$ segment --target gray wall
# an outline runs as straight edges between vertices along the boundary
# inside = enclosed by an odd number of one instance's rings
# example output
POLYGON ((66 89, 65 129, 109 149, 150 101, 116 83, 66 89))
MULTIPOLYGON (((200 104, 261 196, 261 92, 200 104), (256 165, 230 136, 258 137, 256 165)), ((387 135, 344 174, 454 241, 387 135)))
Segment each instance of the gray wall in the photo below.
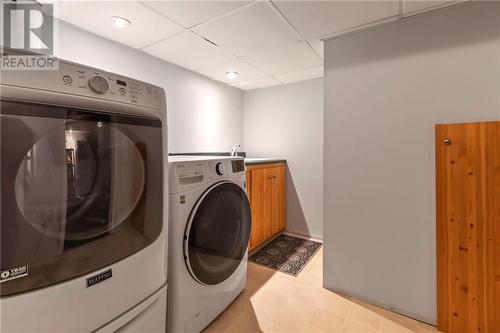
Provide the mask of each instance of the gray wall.
POLYGON ((225 84, 212 80, 180 67, 158 59, 144 53, 92 34, 62 22, 59 26, 58 49, 57 56, 68 60, 139 79, 163 87, 167 96, 168 134, 169 152, 229 151, 235 143, 243 144, 243 91, 225 84))
POLYGON ((324 286, 398 311, 433 324, 436 320, 435 257, 435 195, 434 124, 500 119, 500 2, 471 2, 329 40, 325 44, 325 171, 324 286))
POLYGON ((323 79, 315 79, 307 81, 245 92, 244 97, 244 127, 245 147, 249 156, 256 157, 277 157, 287 159, 287 230, 319 238, 323 238, 323 86, 323 79))

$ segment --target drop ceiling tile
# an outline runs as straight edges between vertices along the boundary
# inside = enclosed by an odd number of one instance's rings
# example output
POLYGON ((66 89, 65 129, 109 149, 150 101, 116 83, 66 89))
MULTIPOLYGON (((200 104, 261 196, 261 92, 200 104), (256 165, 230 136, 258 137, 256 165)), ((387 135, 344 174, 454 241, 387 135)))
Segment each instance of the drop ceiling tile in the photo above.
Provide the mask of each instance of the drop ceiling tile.
POLYGON ((233 83, 247 81, 254 79, 261 78, 267 76, 266 74, 250 65, 239 59, 235 59, 230 61, 227 61, 208 67, 195 70, 200 73, 213 79, 227 83, 233 83), (232 80, 228 79, 225 74, 227 72, 237 72, 238 76, 232 80))
POLYGON ((274 75, 275 78, 284 83, 289 83, 307 80, 317 78, 323 77, 323 66, 316 67, 303 70, 287 73, 274 75))
POLYGON ((251 5, 194 28, 194 31, 238 56, 243 56, 251 54, 261 49, 283 45, 299 40, 300 38, 290 25, 266 2, 262 1, 258 1, 251 5))
POLYGON ((322 40, 320 39, 309 39, 311 40, 307 40, 307 41, 309 44, 323 60, 324 58, 324 44, 322 40))
POLYGON ((273 86, 281 84, 281 82, 272 77, 266 77, 259 79, 253 80, 231 84, 231 85, 239 88, 244 90, 248 90, 273 86))
POLYGON ((240 7, 252 1, 142 1, 147 5, 185 27, 189 28, 217 17, 240 7))
POLYGON ((107 38, 130 46, 136 48, 140 48, 184 30, 182 27, 140 3, 135 1, 60 1, 57 4, 56 16, 60 19, 96 34, 107 38), (114 27, 109 18, 112 16, 119 16, 127 19, 132 23, 129 27, 121 29, 114 27))
POLYGON ((184 32, 144 48, 143 51, 159 58, 186 68, 191 69, 202 68, 211 66, 221 62, 229 61, 237 59, 220 48, 208 42, 191 31, 184 31, 184 32))
POLYGON ((244 58, 248 62, 266 73, 274 75, 275 74, 290 72, 322 65, 322 61, 320 59, 307 43, 300 41, 280 47, 266 50, 244 58))
POLYGON ((394 16, 399 15, 399 2, 396 0, 374 1, 357 1, 353 0, 349 1, 291 1, 275 0, 273 2, 292 24, 301 34, 306 39, 317 36, 322 36, 330 34, 394 16))

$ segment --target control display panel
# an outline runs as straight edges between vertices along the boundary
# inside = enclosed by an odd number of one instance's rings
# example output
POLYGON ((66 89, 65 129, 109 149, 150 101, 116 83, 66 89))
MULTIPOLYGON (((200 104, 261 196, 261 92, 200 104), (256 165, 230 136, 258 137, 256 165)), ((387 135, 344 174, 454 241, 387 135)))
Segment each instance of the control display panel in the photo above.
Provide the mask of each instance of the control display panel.
POLYGON ((147 106, 153 108, 160 108, 161 93, 159 88, 134 80, 109 73, 103 72, 98 72, 94 70, 83 67, 79 67, 61 62, 59 68, 59 72, 63 75, 61 82, 64 89, 79 94, 87 94, 88 89, 95 93, 96 92, 102 98, 138 105, 147 106), (106 89, 96 91, 93 85, 96 79, 103 81, 103 86, 105 81, 106 89))
POLYGON ((72 63, 59 59, 58 62, 58 69, 37 72, 36 75, 31 71, 8 71, 2 72, 2 85, 8 85, 76 95, 130 104, 160 110, 164 107, 164 102, 165 98, 163 89, 159 87, 152 85, 116 74, 103 71, 82 65, 72 63))
POLYGON ((233 173, 239 172, 243 172, 245 169, 244 164, 244 160, 243 159, 239 159, 239 160, 231 160, 232 168, 233 173))
POLYGON ((199 163, 180 163, 175 165, 175 169, 176 175, 179 179, 199 176, 203 176, 205 172, 205 165, 201 162, 197 162, 199 163))

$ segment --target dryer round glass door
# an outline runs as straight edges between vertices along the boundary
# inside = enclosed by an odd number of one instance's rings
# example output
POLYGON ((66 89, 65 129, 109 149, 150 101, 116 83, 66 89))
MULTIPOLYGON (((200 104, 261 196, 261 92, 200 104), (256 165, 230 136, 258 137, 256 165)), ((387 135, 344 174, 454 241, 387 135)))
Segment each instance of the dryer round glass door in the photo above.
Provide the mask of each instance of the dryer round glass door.
POLYGON ((14 191, 19 210, 27 221, 33 228, 46 235, 58 239, 63 238, 67 241, 79 241, 97 237, 111 231, 123 222, 136 207, 142 195, 145 185, 145 169, 144 160, 135 143, 112 124, 100 122, 66 120, 64 125, 51 131, 32 146, 20 163, 16 174, 14 191), (65 159, 65 165, 59 162, 61 157, 65 159))
POLYGON ((184 253, 187 266, 192 276, 201 284, 214 285, 222 282, 229 278, 238 267, 245 256, 251 231, 251 212, 247 195, 241 187, 231 182, 222 182, 211 187, 204 193, 195 206, 187 225, 184 243, 184 253))
POLYGON ((70 108, 2 99, 0 106, 0 160, 1 168, 0 267, 2 274, 0 282, 0 296, 6 296, 45 287, 89 273, 112 264, 137 252, 154 242, 161 233, 163 222, 163 173, 162 124, 159 119, 147 117, 70 108))

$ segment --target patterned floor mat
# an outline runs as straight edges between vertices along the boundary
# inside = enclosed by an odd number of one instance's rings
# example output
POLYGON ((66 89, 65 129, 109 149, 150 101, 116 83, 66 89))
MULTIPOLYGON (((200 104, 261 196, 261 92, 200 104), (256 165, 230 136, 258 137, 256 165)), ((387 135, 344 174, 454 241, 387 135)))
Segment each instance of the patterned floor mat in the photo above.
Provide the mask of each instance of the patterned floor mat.
POLYGON ((271 268, 290 275, 297 276, 299 272, 303 269, 316 252, 321 248, 322 244, 318 242, 303 239, 287 235, 280 235, 270 243, 250 256, 249 261, 271 268))

